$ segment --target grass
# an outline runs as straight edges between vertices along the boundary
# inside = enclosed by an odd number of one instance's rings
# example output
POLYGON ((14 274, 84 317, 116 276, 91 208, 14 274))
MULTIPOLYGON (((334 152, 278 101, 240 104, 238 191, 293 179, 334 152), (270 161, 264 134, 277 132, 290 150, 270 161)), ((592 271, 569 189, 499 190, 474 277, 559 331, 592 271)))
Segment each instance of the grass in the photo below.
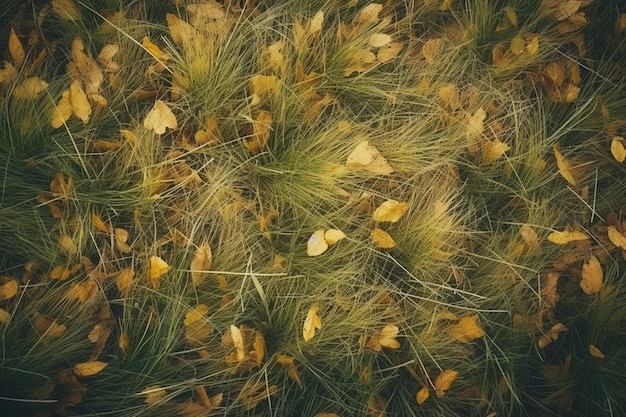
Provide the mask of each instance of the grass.
POLYGON ((597 1, 565 14, 563 2, 384 2, 218 2, 64 1, 33 2, 19 11, 3 39, 6 63, 0 73, 0 165, 4 174, 0 198, 0 353, 0 404, 18 415, 225 416, 328 416, 623 415, 623 287, 624 165, 616 151, 624 136, 623 12, 617 2, 603 8, 597 1), (594 256, 599 260, 602 281, 590 295, 584 291, 589 273, 594 256), (577 241, 554 243, 565 229, 583 233, 577 241))

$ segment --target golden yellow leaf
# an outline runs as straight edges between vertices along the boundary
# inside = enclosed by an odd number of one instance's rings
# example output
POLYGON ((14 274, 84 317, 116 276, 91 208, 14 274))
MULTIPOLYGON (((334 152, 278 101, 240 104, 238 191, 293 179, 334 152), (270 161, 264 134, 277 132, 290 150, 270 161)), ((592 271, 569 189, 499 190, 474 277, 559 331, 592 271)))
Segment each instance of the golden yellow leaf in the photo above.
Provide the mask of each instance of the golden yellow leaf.
POLYGON ((271 75, 261 75, 260 74, 253 76, 250 80, 250 86, 249 84, 250 93, 252 96, 252 100, 251 104, 255 105, 260 104, 261 98, 269 96, 278 93, 279 89, 279 85, 277 76, 271 75))
POLYGON ((70 270, 66 268, 62 265, 57 265, 51 270, 49 274, 48 273, 49 278, 54 279, 64 280, 68 279, 71 274, 70 275, 70 270))
POLYGON ((207 304, 199 304, 191 310, 186 313, 184 321, 185 326, 189 326, 194 323, 201 320, 207 314, 209 310, 207 304))
POLYGON ((6 300, 12 298, 17 294, 19 287, 18 281, 15 279, 11 279, 1 285, 0 286, 0 301, 6 300))
POLYGON ((624 250, 626 250, 626 236, 618 231, 615 227, 616 226, 608 226, 607 231, 609 240, 616 246, 624 250))
POLYGON ((402 51, 403 47, 402 43, 398 42, 392 42, 380 47, 376 55, 377 60, 381 63, 387 62, 397 57, 400 52, 402 51))
POLYGON ((1 308, 0 309, 0 324, 2 324, 6 325, 10 322, 11 316, 11 314, 7 311, 1 308))
POLYGON ((303 328, 303 338, 305 342, 306 342, 315 336, 316 329, 321 329, 322 326, 321 319, 318 314, 319 308, 319 304, 314 304, 309 310, 304 321, 303 328))
POLYGON ((56 129, 65 124, 66 121, 70 118, 73 113, 72 106, 70 100, 70 94, 69 90, 63 91, 62 97, 53 110, 51 117, 51 126, 56 129))
POLYGON ((488 163, 492 162, 497 159, 501 157, 504 153, 511 149, 510 145, 502 142, 497 138, 493 141, 488 141, 484 144, 483 151, 483 162, 488 163))
POLYGON ((246 355, 244 340, 243 335, 241 331, 238 327, 234 325, 230 325, 229 329, 231 338, 236 351, 236 357, 239 362, 243 361, 246 355))
POLYGON ((159 385, 150 385, 140 392, 140 394, 145 395, 144 403, 149 404, 153 404, 158 402, 164 398, 168 392, 159 385))
POLYGON ((73 182, 71 178, 65 179, 64 175, 60 171, 51 182, 50 187, 51 192, 54 196, 63 197, 67 197, 72 190, 73 186, 73 182))
POLYGON ((548 236, 548 240, 553 243, 561 245, 576 241, 586 240, 589 239, 589 235, 583 232, 575 230, 567 230, 567 229, 562 232, 557 231, 553 232, 548 236))
POLYGON ((53 10, 61 19, 66 20, 80 20, 81 16, 79 11, 76 5, 73 0, 52 0, 52 6, 53 10))
POLYGON ((171 267, 164 260, 157 256, 151 256, 150 260, 148 277, 151 284, 154 289, 158 289, 159 285, 159 279, 171 269, 171 267))
POLYGON ((104 233, 111 233, 111 226, 104 223, 100 217, 96 214, 92 212, 92 222, 97 229, 104 233))
POLYGON ((530 55, 534 55, 538 53, 539 47, 539 37, 537 36, 532 36, 528 42, 526 46, 526 50, 530 55))
POLYGON ((90 115, 92 111, 91 106, 84 91, 82 89, 77 81, 73 81, 70 86, 69 93, 69 98, 73 113, 84 123, 88 123, 90 115))
POLYGON ((161 100, 157 100, 153 108, 147 114, 143 124, 145 128, 153 130, 156 134, 163 134, 168 129, 176 129, 178 126, 176 117, 166 103, 161 100))
POLYGON ((479 147, 479 140, 482 136, 484 129, 484 121, 486 117, 486 113, 482 107, 480 107, 471 115, 467 114, 467 127, 465 131, 465 135, 467 143, 467 146, 470 152, 476 152, 479 147))
POLYGON ((602 268, 598 259, 596 256, 592 256, 587 263, 583 264, 582 271, 582 278, 580 282, 580 286, 585 293, 590 295, 596 293, 600 291, 603 285, 603 273, 602 268))
POLYGON ((351 76, 354 73, 361 73, 366 71, 374 67, 378 62, 375 54, 367 49, 360 49, 355 52, 352 57, 348 65, 344 71, 344 76, 347 77, 351 76))
POLYGON ((377 248, 385 249, 389 249, 394 248, 396 244, 392 237, 385 231, 379 228, 375 228, 371 233, 371 237, 374 243, 377 248))
POLYGON ((71 301, 77 300, 81 303, 85 303, 91 299, 97 292, 98 286, 96 282, 92 279, 85 282, 73 282, 67 294, 67 299, 71 301))
POLYGON ((295 358, 291 356, 279 354, 276 357, 277 362, 283 365, 284 368, 291 379, 297 383, 300 388, 302 388, 302 385, 300 375, 296 367, 294 362, 295 358))
POLYGON ((13 97, 17 99, 26 100, 28 99, 31 100, 35 99, 39 94, 47 88, 49 84, 44 81, 38 77, 29 77, 22 81, 20 84, 16 85, 12 93, 13 97))
POLYGON ((525 42, 523 37, 518 35, 519 36, 516 36, 511 40, 509 49, 514 55, 518 55, 522 54, 525 50, 525 42))
POLYGON ((431 38, 423 45, 422 49, 422 53, 427 63, 432 65, 435 61, 436 56, 439 52, 443 44, 444 40, 443 38, 431 38))
POLYGON ((558 339, 560 333, 564 332, 568 330, 562 323, 557 323, 545 334, 539 338, 538 343, 539 348, 543 348, 547 346, 554 341, 558 339))
POLYGON ((130 349, 130 338, 128 333, 126 332, 121 332, 118 341, 118 346, 122 351, 124 354, 128 354, 130 349))
POLYGON ((416 396, 416 400, 419 405, 421 405, 428 399, 430 395, 428 387, 423 387, 417 392, 416 396))
POLYGON ((196 31, 194 27, 188 23, 180 19, 173 14, 167 13, 166 18, 172 39, 180 46, 184 46, 185 43, 195 39, 196 31))
POLYGON ((393 167, 387 163, 387 161, 374 146, 370 146, 368 141, 361 141, 348 156, 346 165, 348 168, 361 169, 376 174, 390 174, 394 172, 393 167))
POLYGON ((617 136, 613 136, 610 149, 612 155, 617 162, 623 162, 626 158, 626 152, 625 141, 623 137, 617 136))
POLYGON ((114 228, 114 235, 115 239, 116 247, 121 253, 131 253, 131 248, 127 245, 128 235, 129 235, 128 231, 122 228, 114 228))
POLYGON ((329 246, 325 239, 325 229, 318 229, 310 236, 307 242, 307 255, 312 257, 321 255, 327 250, 329 246))
POLYGON ((454 111, 460 108, 462 105, 458 91, 457 85, 453 83, 444 83, 440 88, 438 93, 439 99, 441 106, 450 110, 454 111))
POLYGON ((514 27, 518 27, 518 17, 516 11, 511 7, 508 6, 503 8, 509 20, 514 27))
POLYGON ((255 349, 250 352, 251 356, 255 357, 256 361, 256 365, 260 367, 264 358, 265 354, 265 342, 263 336, 259 331, 255 331, 255 339, 253 343, 253 348, 255 349))
POLYGON ((243 142, 244 146, 254 154, 258 154, 259 152, 268 142, 271 130, 271 126, 273 119, 271 113, 265 110, 260 110, 256 116, 252 123, 252 134, 248 137, 244 137, 243 142))
POLYGON ((370 3, 362 9, 359 13, 353 20, 353 24, 358 24, 367 25, 375 23, 379 21, 378 15, 383 8, 383 4, 374 3, 370 3))
POLYGON ((208 270, 211 268, 212 258, 212 252, 208 242, 204 242, 197 248, 191 263, 190 267, 192 279, 192 283, 196 286, 200 284, 206 275, 208 270))
POLYGON ((464 316, 460 318, 458 323, 451 325, 446 328, 446 332, 451 336, 464 343, 468 343, 476 339, 481 338, 485 334, 483 329, 477 323, 478 315, 470 315, 468 316, 464 316))
POLYGON ((334 245, 336 243, 340 240, 345 238, 346 236, 341 230, 337 229, 330 229, 324 232, 324 239, 326 243, 330 246, 334 245))
POLYGON ((79 363, 74 366, 74 374, 79 377, 85 377, 92 376, 102 371, 102 370, 109 364, 101 361, 90 361, 88 362, 79 363))
POLYGON ((94 147, 97 151, 102 153, 111 152, 118 150, 121 146, 121 142, 119 141, 98 140, 94 142, 94 147))
POLYGON ((15 67, 21 67, 24 62, 26 55, 23 47, 21 42, 15 32, 13 28, 10 29, 8 45, 9 53, 14 63, 15 67))
POLYGON ((445 370, 437 377, 434 383, 434 387, 436 392, 437 399, 443 397, 445 393, 445 391, 449 390, 453 382, 458 376, 458 372, 453 370, 445 370))
POLYGON ((379 222, 390 222, 394 223, 398 221, 404 214, 408 208, 408 202, 399 202, 395 200, 387 200, 381 204, 378 208, 376 208, 372 216, 374 221, 379 222))
POLYGON ((591 356, 598 359, 604 359, 605 357, 604 353, 599 350, 595 345, 591 344, 588 347, 589 351, 591 356))
POLYGON ((103 46, 98 56, 98 61, 102 66, 104 70, 109 71, 117 71, 120 67, 118 63, 113 61, 113 57, 119 52, 120 47, 116 44, 108 44, 103 46))
POLYGON ((158 60, 167 60, 169 57, 169 55, 163 51, 146 36, 145 35, 142 41, 142 45, 152 56, 158 60))
POLYGON ((379 332, 374 333, 368 340, 365 345, 365 347, 375 351, 381 351, 384 346, 391 349, 397 349, 401 346, 399 341, 396 340, 399 330, 398 326, 394 325, 385 325, 383 329, 379 332))

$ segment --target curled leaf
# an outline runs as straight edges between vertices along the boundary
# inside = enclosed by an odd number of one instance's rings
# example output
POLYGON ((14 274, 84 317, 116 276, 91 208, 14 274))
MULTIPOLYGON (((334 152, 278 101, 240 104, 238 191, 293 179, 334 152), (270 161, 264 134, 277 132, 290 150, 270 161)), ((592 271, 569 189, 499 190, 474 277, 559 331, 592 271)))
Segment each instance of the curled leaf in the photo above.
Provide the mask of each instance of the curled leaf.
POLYGON ((404 214, 408 208, 408 202, 399 202, 395 200, 387 200, 380 205, 374 212, 372 217, 374 221, 379 222, 390 222, 394 223, 398 221, 404 214))
POLYGON ((318 229, 310 236, 307 242, 307 255, 311 257, 318 256, 322 254, 327 250, 329 246, 325 238, 325 233, 324 229, 318 229))
POLYGON ((305 342, 306 342, 315 336, 316 329, 321 329, 322 326, 321 319, 318 314, 319 309, 319 305, 315 303, 309 310, 304 321, 303 328, 303 338, 305 342))

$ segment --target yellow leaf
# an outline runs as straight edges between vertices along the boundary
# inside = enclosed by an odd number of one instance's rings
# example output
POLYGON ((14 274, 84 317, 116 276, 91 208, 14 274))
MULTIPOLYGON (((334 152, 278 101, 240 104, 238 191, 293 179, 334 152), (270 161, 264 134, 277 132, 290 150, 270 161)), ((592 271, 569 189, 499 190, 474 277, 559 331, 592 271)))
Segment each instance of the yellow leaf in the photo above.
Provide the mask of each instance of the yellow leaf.
POLYGON ((392 39, 390 35, 382 33, 375 33, 370 36, 369 43, 371 47, 377 48, 382 47, 390 43, 392 39))
POLYGON ((554 15, 557 20, 560 21, 567 19, 577 13, 579 9, 583 2, 576 0, 567 0, 565 1, 560 1, 557 6, 554 15))
POLYGON ((511 149, 509 145, 500 141, 497 137, 494 141, 487 141, 483 148, 483 162, 488 163, 492 162, 497 159, 501 156, 506 152, 511 149))
POLYGON ((599 350, 595 345, 591 344, 588 347, 589 351, 591 356, 598 359, 604 359, 605 357, 604 353, 599 350))
POLYGON ((609 240, 616 246, 624 250, 626 250, 626 236, 618 231, 615 227, 616 226, 610 226, 607 228, 608 236, 609 240))
POLYGON ((104 233, 111 233, 111 226, 104 223, 99 216, 94 213, 92 215, 92 221, 95 227, 99 230, 104 233))
POLYGON ((417 392, 416 396, 416 400, 419 405, 421 405, 428 399, 430 395, 428 387, 423 387, 417 392))
POLYGON ((266 75, 254 75, 250 80, 250 84, 249 86, 250 92, 253 97, 251 104, 255 105, 259 104, 262 97, 270 96, 270 95, 278 93, 279 89, 278 78, 273 75, 268 76, 266 75))
POLYGON ((302 388, 302 384, 301 382, 300 375, 295 365, 294 361, 295 361, 294 357, 280 354, 275 357, 278 363, 282 364, 290 378, 297 383, 300 388, 302 388))
POLYGON ((140 394, 145 395, 144 403, 148 404, 152 404, 156 403, 161 400, 167 395, 167 391, 158 385, 151 385, 142 390, 140 394))
POLYGON ((243 139, 244 146, 254 154, 257 154, 268 142, 271 130, 271 125, 273 120, 270 112, 261 109, 257 114, 256 117, 252 123, 252 135, 243 139))
POLYGON ((19 285, 16 279, 10 279, 10 280, 1 285, 0 286, 0 301, 6 300, 12 298, 18 293, 19 285))
POLYGON ((336 243, 340 240, 345 238, 346 236, 341 230, 337 229, 328 229, 324 234, 324 239, 326 243, 330 246, 334 245, 336 243))
POLYGON ((310 236, 307 242, 307 255, 311 257, 318 256, 322 254, 327 250, 329 246, 325 239, 325 233, 324 229, 318 229, 310 236))
POLYGON ((509 49, 514 55, 518 55, 522 54, 525 50, 525 42, 523 38, 523 37, 518 35, 514 37, 511 41, 509 49))
POLYGON ((65 179, 63 173, 59 172, 52 181, 50 185, 50 191, 54 196, 67 197, 71 191, 73 187, 73 182, 71 178, 65 179))
POLYGON ((191 310, 186 313, 184 321, 185 326, 189 326, 194 323, 200 321, 208 312, 208 306, 205 304, 199 304, 191 310))
POLYGON ((69 301, 77 300, 81 303, 85 303, 91 299, 97 292, 98 287, 96 283, 93 279, 91 279, 85 282, 73 282, 69 290, 68 289, 67 297, 69 301))
POLYGON ((73 113, 84 123, 88 123, 90 115, 92 111, 91 106, 84 91, 82 89, 77 81, 73 81, 70 87, 69 92, 70 104, 71 104, 73 113))
POLYGON ((374 221, 379 222, 390 222, 394 223, 398 221, 404 214, 408 208, 408 202, 400 202, 393 200, 387 200, 380 205, 374 212, 372 217, 374 221))
POLYGON ((212 252, 210 247, 207 242, 203 242, 196 250, 195 254, 191 262, 190 268, 191 272, 192 279, 192 283, 196 286, 200 284, 206 275, 207 271, 210 269, 212 261, 212 252))
POLYGON ((230 336, 232 340, 234 346, 236 350, 236 357, 239 362, 243 361, 246 355, 244 342, 243 335, 240 329, 236 326, 230 325, 229 330, 230 328, 230 336))
POLYGON ((11 314, 7 311, 1 308, 0 309, 0 324, 2 324, 7 325, 9 322, 11 318, 11 314))
POLYGON ((113 57, 119 52, 119 45, 115 44, 108 44, 103 46, 98 56, 98 61, 106 71, 116 71, 120 69, 119 64, 113 61, 113 57))
POLYGON ((52 6, 53 10, 61 19, 66 20, 80 20, 81 18, 79 11, 76 5, 73 0, 52 0, 52 6))
POLYGON ((70 94, 69 90, 63 91, 62 97, 58 103, 53 110, 51 117, 51 126, 56 129, 65 124, 66 121, 70 118, 73 113, 72 105, 70 101, 70 94))
POLYGON ((25 100, 29 99, 32 100, 36 98, 39 94, 47 88, 49 84, 44 81, 38 77, 29 77, 21 82, 20 84, 16 85, 12 93, 14 98, 19 99, 25 100))
POLYGON ((122 351, 125 355, 129 353, 130 345, 130 338, 128 333, 126 332, 121 332, 118 341, 118 346, 122 351))
POLYGON ((108 152, 112 152, 118 150, 121 146, 121 142, 119 141, 98 140, 94 142, 94 148, 99 152, 105 153, 108 152))
POLYGON ((476 339, 481 338, 485 334, 482 328, 477 323, 478 315, 471 315, 469 316, 465 316, 460 318, 458 323, 448 326, 445 331, 451 336, 464 343, 468 343, 476 339))
POLYGON ((367 49, 362 49, 355 52, 350 61, 348 65, 344 71, 344 76, 347 77, 351 76, 354 73, 361 73, 366 71, 370 69, 376 65, 378 61, 374 53, 367 49))
POLYGON ((379 62, 384 63, 389 61, 395 58, 402 51, 403 47, 402 43, 398 42, 391 42, 379 48, 376 56, 379 62))
POLYGON ((371 3, 364 7, 359 13, 353 20, 353 24, 360 24, 367 25, 375 23, 379 21, 378 15, 382 9, 384 5, 375 3, 371 3))
POLYGON ((434 389, 435 387, 437 397, 439 398, 444 397, 445 391, 449 390, 453 382, 458 376, 458 372, 453 370, 445 370, 437 377, 434 383, 434 389))
POLYGON ((176 117, 166 103, 161 100, 157 100, 153 108, 147 114, 143 124, 145 128, 153 130, 156 134, 164 134, 167 128, 172 129, 176 129, 178 126, 176 117))
POLYGON ((159 280, 164 274, 168 272, 171 268, 164 260, 157 256, 151 256, 148 276, 151 284, 154 289, 158 289, 159 285, 159 280))
POLYGON ((567 229, 562 232, 553 232, 548 236, 548 240, 553 243, 561 245, 576 241, 586 240, 589 239, 589 235, 583 232, 577 231, 576 230, 572 231, 567 229))
POLYGON ((465 135, 467 142, 467 146, 470 152, 475 152, 478 150, 478 146, 479 140, 482 136, 484 129, 484 121, 486 117, 486 113, 482 107, 480 107, 471 115, 467 114, 467 127, 465 131, 465 135))
POLYGON ((561 323, 557 323, 545 334, 539 338, 538 343, 539 348, 543 348, 547 346, 554 341, 558 339, 560 333, 569 330, 561 323))
POLYGON ((448 109, 454 111, 460 108, 462 104, 458 92, 457 85, 453 83, 444 83, 440 88, 438 94, 440 103, 443 107, 448 109))
POLYGON ((256 356, 256 364, 260 367, 264 358, 265 354, 265 342, 263 337, 261 333, 255 330, 255 341, 253 342, 253 346, 254 350, 250 352, 251 356, 256 356))
POLYGON ((321 319, 318 314, 319 309, 319 305, 315 303, 309 310, 304 321, 303 328, 303 338, 305 342, 306 342, 315 336, 316 329, 321 329, 322 326, 321 319))
POLYGON ((374 243, 377 248, 385 249, 389 249, 394 248, 396 244, 392 237, 385 231, 379 228, 375 228, 371 233, 371 237, 374 243))
POLYGON ((428 64, 434 64, 436 55, 438 54, 443 44, 444 40, 443 38, 432 38, 425 43, 422 48, 422 53, 425 59, 428 64))
POLYGON ((530 251, 536 251, 540 248, 537 234, 531 226, 524 224, 520 229, 520 234, 526 245, 530 251))
POLYGON ((146 36, 145 35, 142 41, 142 46, 154 57, 158 60, 166 60, 169 58, 168 54, 163 51, 146 36))
POLYGON ((70 274, 70 270, 61 265, 57 265, 51 270, 49 274, 48 273, 49 278, 54 279, 65 280, 69 278, 70 274))
POLYGON ((368 141, 361 141, 348 156, 346 166, 350 168, 361 169, 376 174, 390 174, 394 172, 393 167, 388 164, 387 161, 374 146, 370 146, 368 141))
POLYGON ((172 38, 178 45, 183 46, 185 42, 192 41, 195 37, 196 31, 194 27, 188 23, 180 19, 173 14, 167 13, 166 18, 170 32, 172 38))
POLYGON ((615 135, 612 139, 611 146, 610 150, 612 155, 618 163, 624 162, 626 158, 626 150, 624 138, 615 135))
POLYGON ((118 250, 122 253, 131 253, 131 248, 127 244, 128 236, 129 234, 127 230, 120 228, 115 228, 114 231, 116 246, 118 250))
POLYGON ((66 330, 66 326, 57 324, 55 320, 51 319, 48 317, 44 316, 37 312, 33 313, 33 326, 38 333, 43 337, 57 337, 63 334, 66 330))
POLYGON ((509 20, 514 27, 518 27, 518 17, 516 11, 511 7, 505 7, 504 9, 506 14, 509 20))
POLYGON ((321 32, 323 24, 324 18, 324 12, 320 9, 311 19, 308 24, 308 34, 311 36, 315 35, 319 32, 321 32))
POLYGON ((8 45, 9 53, 14 63, 15 67, 21 67, 24 62, 26 55, 23 47, 21 42, 15 32, 13 28, 11 28, 10 31, 8 45))
POLYGON ((396 340, 399 330, 398 326, 394 325, 385 325, 381 332, 377 332, 372 335, 368 340, 365 347, 371 349, 375 351, 381 351, 384 346, 391 349, 397 349, 401 346, 399 341, 396 340))
POLYGON ((79 363, 74 366, 74 374, 79 377, 85 377, 92 376, 102 371, 108 364, 104 362, 98 361, 90 361, 88 362, 79 363))
POLYGON ((537 36, 532 36, 530 40, 526 46, 526 50, 530 55, 534 55, 538 52, 539 48, 539 37, 537 36))
POLYGON ((585 293, 590 295, 596 293, 600 291, 603 285, 603 273, 602 268, 598 259, 596 256, 592 256, 587 263, 583 264, 582 271, 582 278, 580 282, 580 286, 585 293))

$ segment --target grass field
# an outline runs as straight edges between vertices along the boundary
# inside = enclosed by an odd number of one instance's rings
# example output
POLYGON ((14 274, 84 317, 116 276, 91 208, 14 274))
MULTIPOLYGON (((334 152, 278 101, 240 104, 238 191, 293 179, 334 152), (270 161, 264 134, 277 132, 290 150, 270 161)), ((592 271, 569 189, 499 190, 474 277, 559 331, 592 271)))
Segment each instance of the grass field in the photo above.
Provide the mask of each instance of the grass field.
POLYGON ((0 410, 8 416, 278 416, 335 417, 368 416, 626 416, 626 10, 621 0, 351 0, 223 0, 36 0, 1 5, 0 126, 0 410))

